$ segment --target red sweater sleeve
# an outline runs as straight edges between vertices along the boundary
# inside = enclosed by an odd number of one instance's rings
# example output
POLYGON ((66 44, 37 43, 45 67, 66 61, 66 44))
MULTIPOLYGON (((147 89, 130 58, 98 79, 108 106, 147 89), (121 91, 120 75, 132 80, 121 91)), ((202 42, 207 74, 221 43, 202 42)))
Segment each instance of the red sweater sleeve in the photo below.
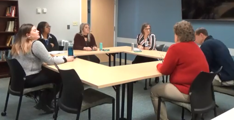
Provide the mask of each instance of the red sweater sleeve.
POLYGON ((163 63, 158 64, 157 67, 158 71, 163 74, 166 75, 170 75, 174 70, 178 62, 178 54, 176 54, 176 50, 173 48, 173 44, 171 47, 170 46, 165 57, 163 63))
POLYGON ((74 38, 73 50, 74 49, 79 50, 83 50, 83 49, 85 46, 84 39, 81 35, 77 33, 74 38))

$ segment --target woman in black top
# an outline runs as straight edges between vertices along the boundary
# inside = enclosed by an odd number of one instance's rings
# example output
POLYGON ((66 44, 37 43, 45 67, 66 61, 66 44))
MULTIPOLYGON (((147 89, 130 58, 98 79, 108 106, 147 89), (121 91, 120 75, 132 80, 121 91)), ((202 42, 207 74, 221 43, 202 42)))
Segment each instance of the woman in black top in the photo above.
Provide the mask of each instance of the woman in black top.
POLYGON ((58 44, 57 39, 54 35, 50 34, 50 30, 51 26, 46 22, 42 21, 44 22, 40 22, 37 27, 37 29, 39 32, 40 38, 38 40, 42 42, 44 44, 48 51, 60 50, 59 49, 59 48, 58 44))
MULTIPOLYGON (((80 32, 76 34, 74 38, 74 42, 73 49, 78 50, 93 51, 97 50, 97 47, 95 39, 93 34, 90 33, 90 29, 88 24, 86 23, 82 23, 80 26, 80 32)), ((100 59, 95 55, 86 55, 85 56, 81 56, 77 57, 79 58, 91 61, 96 63, 100 63, 100 59)))

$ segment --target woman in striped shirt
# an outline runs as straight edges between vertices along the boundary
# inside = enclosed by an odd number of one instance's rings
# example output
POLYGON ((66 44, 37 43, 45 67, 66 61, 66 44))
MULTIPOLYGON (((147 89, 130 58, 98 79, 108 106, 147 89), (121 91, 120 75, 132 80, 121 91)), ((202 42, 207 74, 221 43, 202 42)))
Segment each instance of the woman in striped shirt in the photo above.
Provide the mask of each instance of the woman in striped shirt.
MULTIPOLYGON (((137 39, 137 47, 142 50, 156 50, 156 39, 155 35, 151 33, 151 28, 150 24, 146 23, 145 23, 142 25, 141 32, 142 33, 138 34, 137 39)), ((132 63, 132 64, 146 62, 155 61, 158 59, 151 58, 140 56, 136 56, 136 57, 132 63)))

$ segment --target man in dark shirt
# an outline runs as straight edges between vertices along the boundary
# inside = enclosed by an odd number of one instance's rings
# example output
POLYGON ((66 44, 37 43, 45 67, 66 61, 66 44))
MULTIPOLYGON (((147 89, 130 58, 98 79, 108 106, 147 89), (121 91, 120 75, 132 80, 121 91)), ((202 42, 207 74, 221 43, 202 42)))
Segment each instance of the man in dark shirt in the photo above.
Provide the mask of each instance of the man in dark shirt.
POLYGON ((201 49, 205 55, 208 63, 209 65, 210 71, 216 72, 222 65, 223 67, 219 75, 215 77, 215 80, 213 81, 213 85, 222 86, 234 86, 234 61, 228 49, 224 43, 219 40, 215 39, 211 36, 210 36, 205 28, 200 28, 195 31, 195 38, 196 36, 195 42, 200 45, 201 45, 201 49))

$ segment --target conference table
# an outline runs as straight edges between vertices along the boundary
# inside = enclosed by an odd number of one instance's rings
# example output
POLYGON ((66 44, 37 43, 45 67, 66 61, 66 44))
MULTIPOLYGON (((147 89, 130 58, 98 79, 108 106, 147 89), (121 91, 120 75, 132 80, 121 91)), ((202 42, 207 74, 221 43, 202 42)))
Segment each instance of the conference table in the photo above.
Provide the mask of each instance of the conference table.
MULTIPOLYGON (((59 64, 58 67, 63 70, 70 69, 74 69, 81 79, 83 83, 84 83, 92 87, 100 89, 100 88, 113 87, 116 92, 116 120, 120 120, 124 119, 124 110, 125 84, 127 87, 127 120, 132 120, 132 112, 133 90, 133 84, 135 81, 162 76, 162 74, 156 70, 156 65, 162 61, 146 62, 147 63, 132 64, 124 65, 110 67, 105 65, 96 63, 81 59, 77 58, 72 62, 68 62, 63 64, 59 64), (122 91, 121 118, 120 115, 120 95, 121 85, 122 87, 122 91), (148 69, 141 70, 146 67, 148 69)), ((127 54, 131 54, 145 56, 147 57, 163 59, 163 56, 165 56, 166 52, 154 51, 146 50, 142 50, 142 52, 135 52, 131 50, 131 47, 127 46, 122 46, 120 47, 109 47, 103 49, 109 49, 109 51, 90 51, 74 50, 74 56, 92 55, 103 54, 107 54, 111 57, 111 54, 117 54, 118 52, 120 61, 121 61, 121 54, 124 53, 126 62, 127 54)), ((59 72, 54 65, 46 65, 44 66, 54 71, 59 72)), ((56 56, 67 55, 67 52, 61 54, 56 54, 56 56)), ((109 64, 111 59, 109 58, 109 64)), ((115 57, 114 62, 115 64, 115 57)))
POLYGON ((213 120, 234 120, 234 114, 233 116, 234 112, 234 108, 231 109, 220 115, 212 119, 213 120))

